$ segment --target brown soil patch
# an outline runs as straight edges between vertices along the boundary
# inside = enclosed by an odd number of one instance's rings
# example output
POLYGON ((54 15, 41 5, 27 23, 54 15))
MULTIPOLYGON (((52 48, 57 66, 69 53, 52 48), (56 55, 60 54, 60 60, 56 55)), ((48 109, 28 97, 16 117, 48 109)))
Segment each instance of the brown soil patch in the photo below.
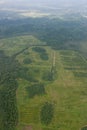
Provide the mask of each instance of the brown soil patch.
POLYGON ((32 126, 26 126, 22 129, 25 130, 33 130, 32 126))

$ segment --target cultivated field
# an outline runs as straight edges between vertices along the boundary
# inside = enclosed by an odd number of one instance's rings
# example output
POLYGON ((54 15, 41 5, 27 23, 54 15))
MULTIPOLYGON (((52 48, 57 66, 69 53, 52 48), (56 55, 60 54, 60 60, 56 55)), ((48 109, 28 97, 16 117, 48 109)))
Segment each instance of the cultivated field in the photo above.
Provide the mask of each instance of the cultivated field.
POLYGON ((87 70, 87 62, 85 59, 79 52, 70 50, 56 50, 50 49, 52 48, 48 46, 44 46, 44 43, 43 43, 34 37, 32 36, 21 36, 19 37, 12 38, 6 39, 4 39, 0 41, 0 50, 4 50, 5 54, 11 57, 15 58, 15 60, 17 60, 19 64, 18 75, 16 79, 18 84, 18 88, 17 89, 16 94, 18 113, 18 124, 16 130, 80 130, 80 128, 87 124, 87 70))

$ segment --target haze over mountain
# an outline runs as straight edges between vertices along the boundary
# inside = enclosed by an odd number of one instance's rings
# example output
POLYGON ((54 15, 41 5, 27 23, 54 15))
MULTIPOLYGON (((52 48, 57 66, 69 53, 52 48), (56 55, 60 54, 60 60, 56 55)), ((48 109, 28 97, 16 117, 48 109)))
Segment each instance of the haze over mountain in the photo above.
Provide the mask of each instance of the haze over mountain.
POLYGON ((5 11, 9 11, 12 15, 12 12, 15 12, 19 14, 19 15, 22 14, 20 15, 31 17, 31 16, 35 17, 40 16, 57 15, 57 16, 61 15, 59 16, 68 15, 66 16, 76 14, 86 17, 87 17, 86 15, 87 13, 87 0, 76 0, 78 1, 74 0, 14 0, 16 1, 10 0, 1 0, 0 3, 0 10, 5 11), (28 12, 25 12, 26 11, 28 12), (22 13, 19 13, 20 12, 22 13))
POLYGON ((20 6, 24 5, 23 6, 27 5, 38 6, 36 5, 40 6, 38 5, 44 6, 48 5, 49 6, 54 6, 58 7, 63 6, 80 6, 78 5, 85 6, 87 4, 87 0, 76 0, 78 1, 74 0, 14 0, 16 1, 10 0, 1 0, 0 3, 1 4, 4 6, 9 5, 9 7, 12 6, 10 7, 20 5, 20 6))

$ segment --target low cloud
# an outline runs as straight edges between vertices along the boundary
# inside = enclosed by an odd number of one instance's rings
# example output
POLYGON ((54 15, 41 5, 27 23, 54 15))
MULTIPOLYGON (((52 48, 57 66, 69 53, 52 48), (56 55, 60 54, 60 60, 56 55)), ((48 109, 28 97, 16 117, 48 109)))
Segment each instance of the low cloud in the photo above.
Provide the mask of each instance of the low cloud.
POLYGON ((6 2, 4 0, 0 0, 0 4, 4 4, 6 2))

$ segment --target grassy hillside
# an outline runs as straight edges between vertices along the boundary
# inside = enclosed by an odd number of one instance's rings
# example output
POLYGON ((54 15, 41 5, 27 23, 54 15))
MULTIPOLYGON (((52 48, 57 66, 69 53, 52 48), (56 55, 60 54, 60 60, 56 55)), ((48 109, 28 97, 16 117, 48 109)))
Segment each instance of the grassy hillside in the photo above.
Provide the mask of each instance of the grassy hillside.
MULTIPOLYGON (((78 130, 85 125, 86 125, 87 121, 87 86, 87 62, 83 55, 77 51, 71 50, 54 50, 49 46, 42 46, 42 45, 46 44, 36 38, 36 37, 29 35, 25 36, 22 36, 5 39, 0 40, 0 51, 4 51, 5 55, 13 59, 13 61, 18 62, 17 64, 17 68, 16 81, 18 86, 16 92, 16 97, 17 101, 16 105, 18 113, 18 121, 17 126, 15 130, 66 130, 78 130)), ((1 117, 0 115, 0 126, 1 130, 4 130, 2 129, 3 119, 3 112, 1 117)), ((0 84, 0 92, 4 85, 3 83, 1 86, 0 84)), ((4 61, 8 63, 7 59, 4 61)), ((9 70, 7 69, 6 73, 9 70)))

